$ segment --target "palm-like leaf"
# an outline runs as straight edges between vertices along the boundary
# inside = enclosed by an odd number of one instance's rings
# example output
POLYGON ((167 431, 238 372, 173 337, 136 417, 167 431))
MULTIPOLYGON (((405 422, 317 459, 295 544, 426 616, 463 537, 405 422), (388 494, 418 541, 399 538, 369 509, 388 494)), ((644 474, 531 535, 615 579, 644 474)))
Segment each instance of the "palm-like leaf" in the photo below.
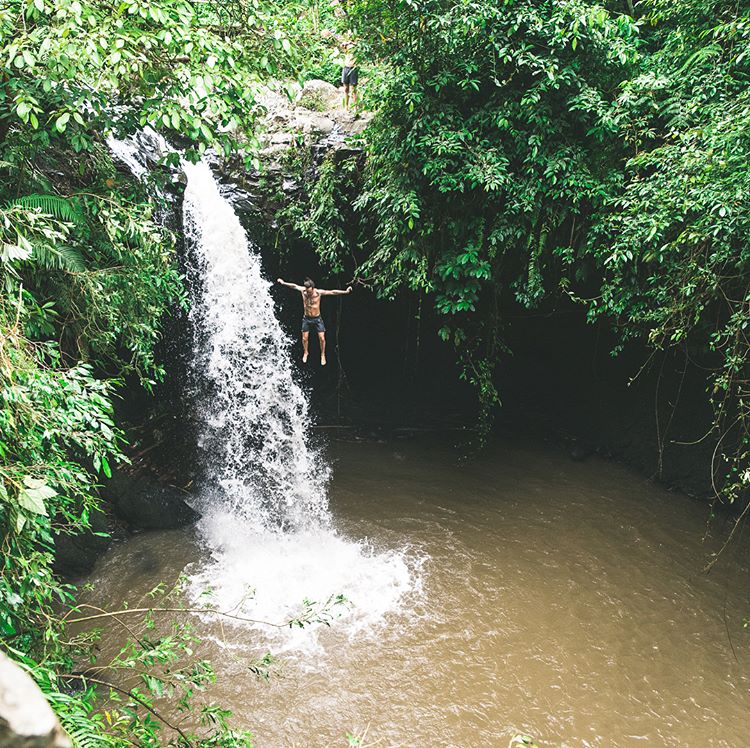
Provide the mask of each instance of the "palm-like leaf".
POLYGON ((56 246, 49 244, 33 244, 33 248, 31 259, 38 267, 47 270, 57 270, 69 272, 81 272, 85 271, 86 267, 83 255, 77 248, 70 246, 56 246))
POLYGON ((79 226, 85 225, 86 218, 79 201, 75 198, 44 194, 31 194, 16 198, 8 203, 9 207, 15 205, 30 209, 37 209, 60 220, 79 226))
MULTIPOLYGON (((58 233, 57 241, 53 240, 48 231, 41 230, 27 233, 27 244, 32 250, 27 260, 43 270, 74 272, 83 272, 86 268, 84 257, 79 249, 64 242, 68 232, 64 229, 58 233)), ((86 230, 87 221, 79 200, 75 198, 46 194, 31 194, 16 198, 6 204, 6 209, 38 212, 58 221, 86 230)))

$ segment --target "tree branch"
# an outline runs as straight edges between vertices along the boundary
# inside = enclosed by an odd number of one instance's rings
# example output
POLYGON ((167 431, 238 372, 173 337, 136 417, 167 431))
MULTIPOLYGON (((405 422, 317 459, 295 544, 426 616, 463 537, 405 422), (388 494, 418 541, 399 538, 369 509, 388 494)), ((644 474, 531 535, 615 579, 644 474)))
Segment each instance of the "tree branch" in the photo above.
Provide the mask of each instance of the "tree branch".
POLYGON ((74 618, 67 618, 67 613, 63 620, 67 623, 78 623, 105 618, 114 618, 116 621, 118 616, 129 614, 141 614, 153 612, 174 613, 211 614, 244 622, 279 628, 284 628, 290 626, 296 621, 302 619, 292 619, 283 623, 277 623, 240 616, 208 608, 171 608, 155 607, 123 609, 109 612, 95 606, 87 604, 81 604, 76 607, 102 611, 97 614, 74 618))
POLYGON ((189 747, 194 744, 185 732, 179 727, 168 720, 160 713, 149 704, 146 700, 129 690, 118 686, 112 683, 96 678, 83 675, 71 674, 66 674, 63 678, 75 679, 84 683, 89 682, 98 684, 114 690, 132 699, 150 712, 154 716, 162 722, 168 727, 178 733, 189 747))

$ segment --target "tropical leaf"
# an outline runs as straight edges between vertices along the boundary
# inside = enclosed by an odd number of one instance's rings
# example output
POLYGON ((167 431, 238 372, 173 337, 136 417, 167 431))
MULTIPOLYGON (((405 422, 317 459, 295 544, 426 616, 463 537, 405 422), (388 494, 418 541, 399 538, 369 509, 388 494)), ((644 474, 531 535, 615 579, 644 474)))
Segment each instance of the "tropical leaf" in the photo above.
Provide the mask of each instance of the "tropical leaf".
POLYGON ((34 244, 31 258, 40 268, 48 270, 59 270, 69 272, 83 272, 86 268, 85 260, 81 252, 77 248, 70 246, 56 246, 49 244, 34 244))
POLYGON ((48 513, 46 508, 45 501, 57 495, 57 491, 48 486, 43 480, 32 478, 28 476, 23 481, 24 485, 20 488, 17 498, 18 504, 25 509, 35 514, 47 515, 48 513))
POLYGON ((16 198, 8 203, 8 207, 19 206, 30 209, 37 209, 58 219, 79 226, 85 226, 86 218, 79 201, 73 197, 65 197, 47 194, 31 194, 16 198))
POLYGON ((26 260, 30 258, 33 250, 31 248, 24 247, 19 244, 3 243, 0 247, 0 262, 4 264, 9 264, 15 261, 22 260, 26 260))
POLYGON ((679 79, 682 76, 695 67, 700 65, 708 60, 721 54, 722 49, 720 45, 716 43, 710 43, 698 49, 689 56, 680 68, 676 71, 675 78, 679 79))

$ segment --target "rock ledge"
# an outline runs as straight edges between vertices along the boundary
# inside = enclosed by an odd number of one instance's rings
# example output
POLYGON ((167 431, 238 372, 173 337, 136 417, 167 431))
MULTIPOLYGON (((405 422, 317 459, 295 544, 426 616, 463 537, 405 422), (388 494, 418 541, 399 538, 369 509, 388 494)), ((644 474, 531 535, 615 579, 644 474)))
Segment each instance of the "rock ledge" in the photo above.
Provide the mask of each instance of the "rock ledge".
POLYGON ((31 677, 0 651, 0 748, 71 748, 71 742, 64 732, 51 708, 31 677))

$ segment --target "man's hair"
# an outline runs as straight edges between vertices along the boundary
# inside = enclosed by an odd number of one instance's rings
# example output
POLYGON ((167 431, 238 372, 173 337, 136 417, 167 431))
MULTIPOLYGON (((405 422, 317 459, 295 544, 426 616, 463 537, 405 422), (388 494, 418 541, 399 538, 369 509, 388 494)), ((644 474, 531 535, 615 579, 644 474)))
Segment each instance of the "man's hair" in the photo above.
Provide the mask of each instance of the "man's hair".
POLYGON ((314 288, 315 284, 313 280, 311 278, 307 277, 306 277, 303 284, 305 288, 314 288))

